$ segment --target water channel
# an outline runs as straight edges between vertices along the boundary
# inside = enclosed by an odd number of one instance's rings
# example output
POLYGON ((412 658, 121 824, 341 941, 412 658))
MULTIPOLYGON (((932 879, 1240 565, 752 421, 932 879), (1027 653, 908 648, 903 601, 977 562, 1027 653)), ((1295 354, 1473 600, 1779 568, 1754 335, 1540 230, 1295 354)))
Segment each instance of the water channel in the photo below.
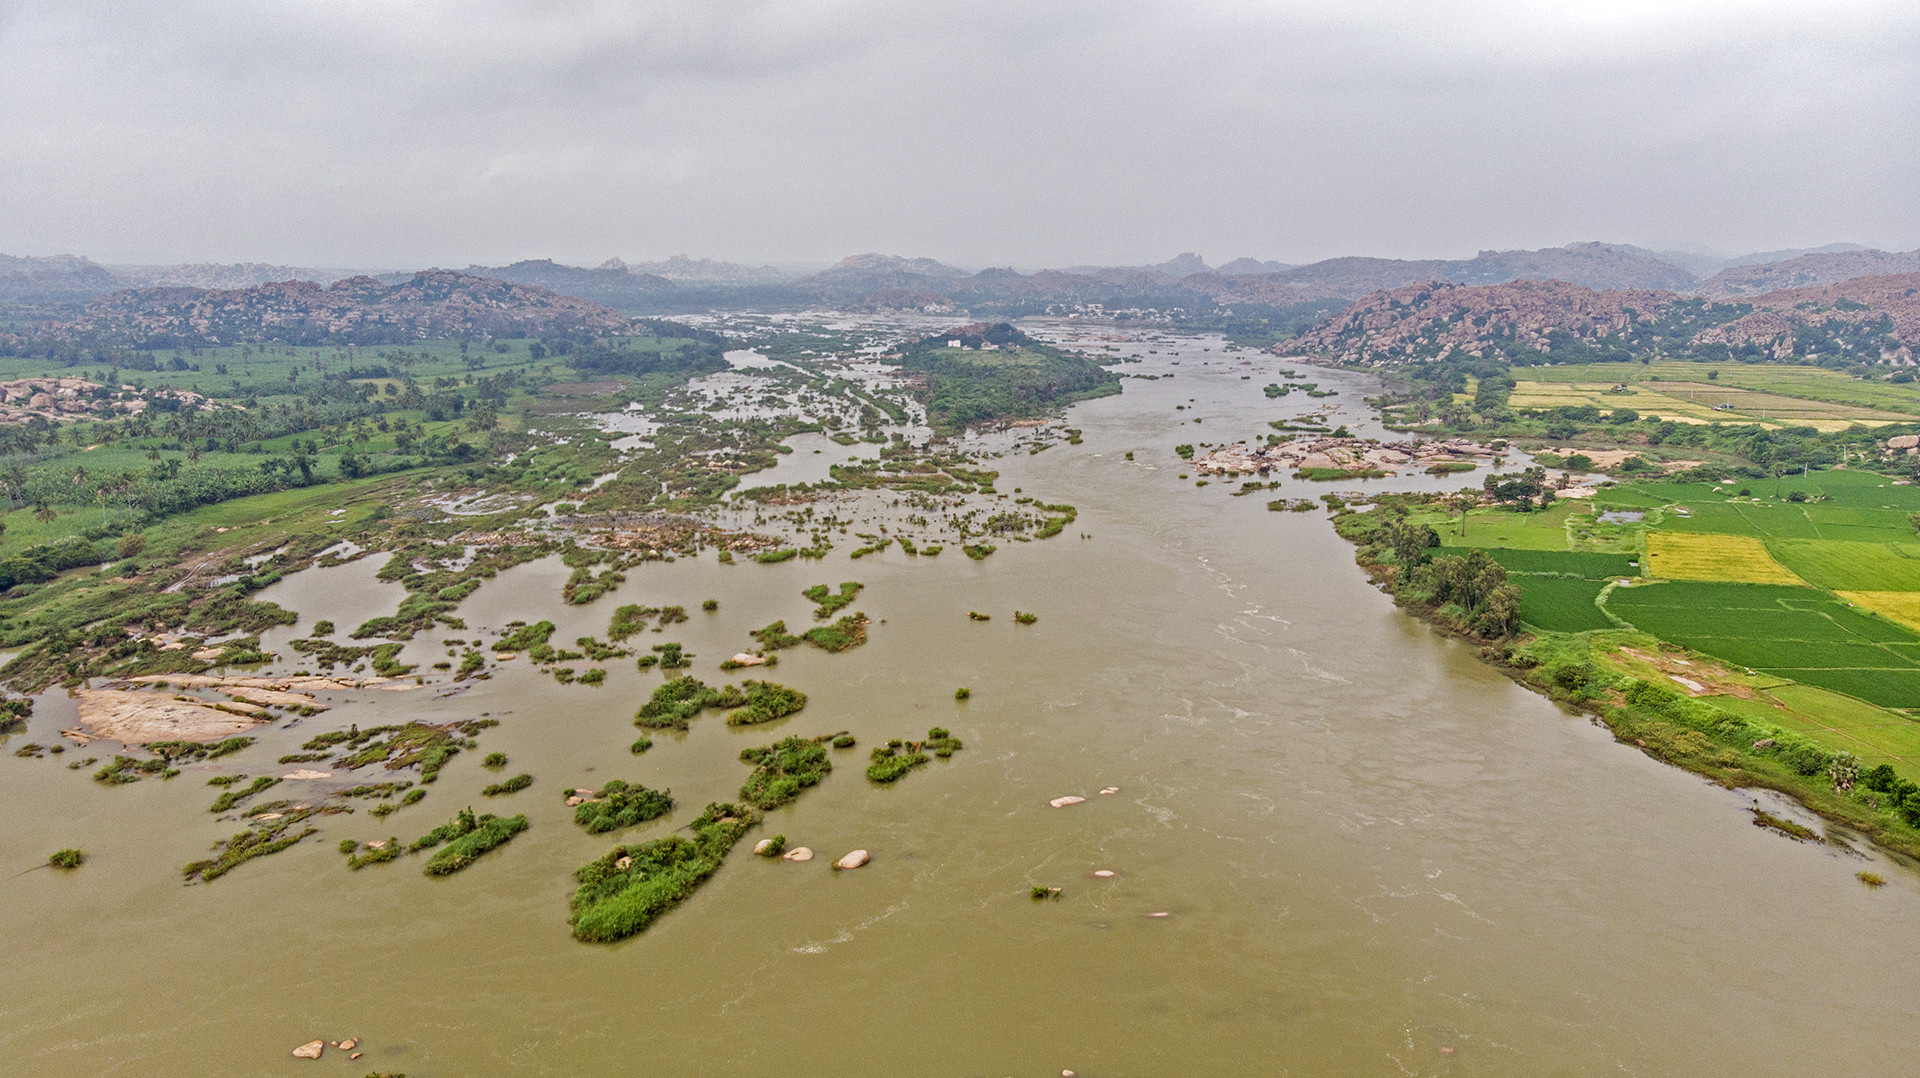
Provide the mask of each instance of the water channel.
MULTIPOLYGON (((460 608, 471 629, 417 639, 406 661, 442 659, 437 640, 543 616, 560 623, 556 642, 604 630, 617 603, 686 604, 693 620, 653 639, 684 640, 702 678, 771 619, 809 624, 808 584, 860 579, 872 642, 842 655, 796 648, 769 675, 811 695, 805 711, 770 728, 728 729, 714 712, 634 758, 631 713, 661 677, 615 661, 604 687, 561 686, 519 661, 464 690, 361 691, 236 757, 163 781, 105 789, 59 762, 0 755, 0 865, 28 867, 63 845, 90 851, 81 871, 25 871, 0 880, 6 943, 0 954, 0 1070, 34 1076, 477 1075, 1190 1075, 1795 1075, 1900 1071, 1920 1009, 1920 878, 1871 850, 1802 845, 1750 825, 1746 797, 1660 764, 1506 679, 1369 587, 1321 513, 1268 512, 1268 497, 1315 497, 1327 488, 1286 479, 1279 492, 1238 498, 1181 478, 1175 443, 1260 437, 1280 411, 1260 391, 1279 367, 1185 344, 1160 345, 1121 394, 1071 409, 1085 442, 1003 457, 999 487, 1079 506, 1078 522, 1052 541, 1006 544, 985 562, 887 552, 849 563, 844 542, 825 562, 648 564, 596 605, 563 607, 558 560, 523 565, 488 583, 460 608), (178 868, 236 828, 208 814, 207 772, 274 772, 273 759, 321 729, 484 714, 503 722, 481 739, 538 781, 506 804, 480 799, 479 753, 457 757, 423 803, 379 823, 362 815, 327 820, 324 834, 205 886, 182 887, 178 868), (739 787, 741 747, 846 728, 862 740, 822 785, 771 816, 766 827, 825 855, 808 865, 766 861, 739 849, 700 893, 642 935, 613 947, 574 943, 565 924, 572 870, 612 845, 667 833, 739 787), (530 814, 531 831, 456 877, 427 879, 413 860, 347 872, 336 839, 415 836, 467 805, 530 814), (588 836, 572 824, 560 791, 617 777, 673 790, 674 816, 615 836, 588 836), (969 746, 888 788, 864 779, 866 745, 947 725, 969 746), (291 1060, 303 1040, 364 1037, 366 1059, 291 1060), (873 864, 836 874, 827 862, 862 846, 873 864), (1878 891, 1855 881, 1862 867, 1890 878, 1878 891), (1063 887, 1059 900, 1030 899, 1034 883, 1063 887)), ((377 558, 293 576, 263 597, 344 625, 393 608, 399 590, 371 581, 377 558)), ((1363 377, 1313 370, 1356 433, 1366 433, 1363 377)), ((12 744, 54 741, 73 707, 56 691, 12 744)))

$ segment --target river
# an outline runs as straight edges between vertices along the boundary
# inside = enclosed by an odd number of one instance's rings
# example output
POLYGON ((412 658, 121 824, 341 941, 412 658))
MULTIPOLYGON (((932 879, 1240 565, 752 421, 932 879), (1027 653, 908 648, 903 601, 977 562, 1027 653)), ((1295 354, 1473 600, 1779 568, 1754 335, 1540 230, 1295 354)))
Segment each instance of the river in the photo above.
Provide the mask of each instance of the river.
MULTIPOLYGON (((686 604, 693 620, 651 640, 684 640, 702 678, 771 619, 807 624, 806 585, 860 579, 872 642, 845 654, 789 650, 771 676, 811 695, 805 711, 772 727, 730 730, 714 712, 634 758, 632 711, 661 677, 615 661, 604 687, 561 686, 518 661, 463 693, 361 693, 221 765, 109 789, 49 759, 0 758, 0 865, 28 867, 63 845, 89 850, 83 869, 10 874, 0 885, 8 940, 0 961, 0 1070, 34 1076, 365 1074, 962 1076, 1814 1074, 1900 1071, 1920 1009, 1920 879, 1871 849, 1798 844, 1750 824, 1748 797, 1655 762, 1478 662, 1472 649, 1405 616, 1367 582, 1321 513, 1268 512, 1268 497, 1317 497, 1313 483, 1240 498, 1181 478, 1175 443, 1258 437, 1281 409, 1260 392, 1279 364, 1172 343, 1128 373, 1176 373, 1070 409, 1084 443, 1006 455, 998 487, 1080 507, 1066 535, 1007 544, 986 561, 882 555, 766 565, 687 559, 636 568, 616 594, 582 609, 559 604, 566 569, 551 558, 502 573, 461 607, 471 629, 417 640, 408 661, 443 659, 435 640, 542 616, 560 623, 555 642, 598 633, 617 603, 686 604), (387 819, 329 818, 322 835, 207 885, 182 887, 178 867, 236 828, 207 814, 209 770, 265 772, 299 740, 335 725, 487 714, 503 722, 481 738, 538 781, 503 804, 480 798, 479 753, 456 757, 424 803, 387 819), (824 855, 808 865, 768 861, 738 849, 704 889, 641 936, 610 947, 574 943, 565 924, 572 870, 612 845, 667 833, 739 787, 741 747, 847 728, 861 740, 823 784, 769 817, 766 830, 824 855), (532 830, 456 877, 429 880, 414 859, 347 872, 336 839, 416 835, 465 805, 529 814, 532 830), (673 816, 619 835, 589 836, 573 825, 560 791, 617 777, 674 791, 673 816), (947 725, 968 747, 886 788, 862 776, 868 745, 947 725), (363 1037, 366 1059, 291 1060, 301 1041, 363 1037), (872 864, 837 874, 828 861, 859 846, 872 864), (1889 877, 1877 891, 1854 879, 1863 867, 1889 877), (1062 887, 1055 901, 1028 897, 1034 884, 1062 887)), ((398 589, 373 593, 370 561, 295 575, 264 597, 343 624, 392 607, 398 589)), ((8 745, 55 739, 73 705, 55 692, 8 745)), ((1361 434, 1363 377, 1312 370, 1361 434)))

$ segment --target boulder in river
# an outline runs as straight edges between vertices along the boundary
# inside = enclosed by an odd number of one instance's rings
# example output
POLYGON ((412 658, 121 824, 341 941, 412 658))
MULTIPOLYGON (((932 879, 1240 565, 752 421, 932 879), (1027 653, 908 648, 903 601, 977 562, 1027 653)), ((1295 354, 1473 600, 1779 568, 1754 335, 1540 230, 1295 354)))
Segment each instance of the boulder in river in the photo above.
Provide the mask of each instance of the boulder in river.
POLYGON ((814 856, 814 852, 809 848, 802 846, 788 851, 782 855, 784 860, 795 862, 803 862, 810 861, 814 856))
POLYGON ((320 1059, 326 1045, 323 1040, 313 1040, 302 1045, 293 1050, 292 1054, 295 1058, 312 1059, 320 1059))
POLYGON ((1069 795, 1052 799, 1049 803, 1051 807, 1058 808, 1067 807, 1085 802, 1087 798, 1079 796, 1069 795))
POLYGON ((834 863, 834 869, 853 869, 866 865, 871 860, 868 851, 861 849, 857 849, 845 855, 834 863))

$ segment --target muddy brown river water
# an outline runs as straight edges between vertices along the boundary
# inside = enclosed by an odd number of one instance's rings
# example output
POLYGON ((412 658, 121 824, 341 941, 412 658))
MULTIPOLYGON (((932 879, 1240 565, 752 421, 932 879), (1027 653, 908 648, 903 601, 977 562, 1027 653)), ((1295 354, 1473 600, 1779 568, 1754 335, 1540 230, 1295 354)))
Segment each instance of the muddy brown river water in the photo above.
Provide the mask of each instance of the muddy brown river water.
MULTIPOLYGON (((772 677, 811 695, 805 711, 772 727, 729 729, 714 711, 633 758, 631 713, 661 676, 615 661, 604 687, 562 686, 517 661, 460 694, 359 692, 246 752, 173 779, 104 789, 60 760, 1 757, 0 1072, 25 1076, 500 1075, 1170 1076, 1175 1075, 1796 1075, 1906 1072, 1920 1003, 1920 879, 1870 848, 1802 845, 1750 825, 1748 797, 1654 762, 1480 664, 1471 650, 1404 616, 1366 582, 1321 513, 1269 513, 1265 499, 1322 494, 1312 483, 1239 499, 1180 479, 1174 443, 1261 436, 1282 406, 1259 392, 1273 372, 1191 342, 1126 370, 1176 374, 1070 410, 1085 443, 1005 456, 999 485, 1081 508, 1065 536, 1008 544, 986 562, 885 553, 849 563, 847 540, 823 563, 717 565, 710 557, 637 568, 617 593, 583 609, 558 602, 567 569, 550 559, 490 581, 460 609, 473 630, 549 616, 561 641, 598 633, 619 602, 684 603, 693 620, 647 641, 684 640, 703 679, 768 621, 809 622, 806 585, 859 579, 872 642, 845 654, 787 651, 772 677), (278 773, 272 759, 324 728, 484 714, 502 720, 481 739, 538 781, 504 803, 484 800, 478 752, 456 757, 424 802, 377 823, 363 815, 325 819, 323 834, 205 886, 181 886, 178 868, 235 828, 206 812, 213 770, 278 773), (738 849, 704 889, 641 936, 610 947, 574 943, 565 924, 572 870, 613 844, 663 835, 741 784, 741 747, 846 728, 862 740, 822 785, 771 815, 766 828, 825 855, 809 864, 770 862, 738 849), (530 815, 532 830, 460 875, 429 880, 414 859, 348 872, 337 839, 416 836, 467 804, 530 815), (560 792, 618 777, 674 791, 674 815, 615 836, 575 828, 560 792), (883 789, 864 779, 866 746, 948 725, 968 748, 883 789), (289 1058, 304 1040, 364 1037, 364 1060, 289 1058), (73 873, 26 869, 60 846, 83 846, 93 859, 73 873), (856 847, 872 851, 870 866, 835 874, 828 860, 856 847), (1890 879, 1876 891, 1854 879, 1866 867, 1890 879), (1033 884, 1063 887, 1059 900, 1031 900, 1033 884)), ((399 589, 371 581, 379 558, 292 576, 264 597, 345 626, 393 608, 399 589)), ((52 741, 74 712, 58 692, 8 744, 52 741)), ((1313 371, 1358 426, 1364 380, 1313 371)), ((422 637, 408 661, 445 657, 422 637)))

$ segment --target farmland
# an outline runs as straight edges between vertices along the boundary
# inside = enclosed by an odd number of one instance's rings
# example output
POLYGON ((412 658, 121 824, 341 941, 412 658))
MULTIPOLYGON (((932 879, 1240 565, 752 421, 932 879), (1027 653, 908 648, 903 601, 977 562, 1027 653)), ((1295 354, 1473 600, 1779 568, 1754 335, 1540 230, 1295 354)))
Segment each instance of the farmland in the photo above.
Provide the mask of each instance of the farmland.
POLYGON ((1727 581, 1764 584, 1798 584, 1800 579, 1773 559, 1764 543, 1750 536, 1675 532, 1654 532, 1647 536, 1648 575, 1681 580, 1727 581))
POLYGON ((1409 507, 1407 519, 1434 527, 1446 555, 1481 549, 1505 570, 1519 597, 1519 622, 1542 639, 1591 639, 1591 662, 1617 672, 1651 672, 1622 649, 1692 656, 1693 668, 1675 659, 1655 675, 1753 720, 1772 722, 1815 743, 1920 777, 1920 703, 1920 537, 1910 516, 1920 512, 1920 489, 1869 470, 1829 470, 1712 483, 1657 480, 1606 486, 1590 502, 1562 498, 1542 512, 1483 506, 1461 515, 1427 502, 1409 507), (1599 520, 1600 513, 1635 510, 1639 519, 1599 520), (1699 673, 1703 668, 1722 671, 1718 681, 1699 673))
MULTIPOLYGON (((1718 414, 1730 421, 1749 421, 1744 408, 1779 408, 1773 418, 1786 419, 1790 411, 1823 404, 1857 411, 1865 421, 1898 421, 1901 416, 1920 415, 1920 398, 1907 387, 1813 366, 1673 361, 1644 365, 1636 363, 1567 364, 1524 368, 1516 373, 1526 376, 1514 393, 1601 395, 1601 400, 1582 401, 1610 410, 1616 400, 1644 412, 1651 411, 1629 397, 1604 393, 1613 386, 1624 385, 1635 397, 1642 393, 1667 398, 1664 407, 1679 409, 1681 415, 1697 415, 1694 408, 1705 408, 1710 420, 1714 403, 1733 403, 1742 414, 1736 418, 1718 414)), ((1554 406, 1525 404, 1516 400, 1514 407, 1554 406)), ((1828 418, 1844 418, 1839 414, 1825 413, 1828 418)))

